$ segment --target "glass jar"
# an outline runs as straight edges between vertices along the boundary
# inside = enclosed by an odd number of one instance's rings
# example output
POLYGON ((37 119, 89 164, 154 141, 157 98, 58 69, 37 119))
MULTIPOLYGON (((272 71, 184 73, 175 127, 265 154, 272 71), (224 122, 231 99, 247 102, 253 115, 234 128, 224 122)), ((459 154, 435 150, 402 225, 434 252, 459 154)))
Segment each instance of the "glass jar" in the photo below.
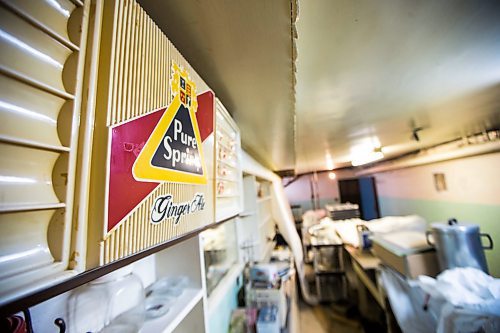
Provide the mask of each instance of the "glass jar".
POLYGON ((144 289, 141 280, 132 271, 133 267, 129 265, 97 279, 74 291, 70 297, 69 302, 69 316, 71 332, 110 332, 118 330, 122 330, 122 332, 138 332, 143 324, 145 317, 144 289))

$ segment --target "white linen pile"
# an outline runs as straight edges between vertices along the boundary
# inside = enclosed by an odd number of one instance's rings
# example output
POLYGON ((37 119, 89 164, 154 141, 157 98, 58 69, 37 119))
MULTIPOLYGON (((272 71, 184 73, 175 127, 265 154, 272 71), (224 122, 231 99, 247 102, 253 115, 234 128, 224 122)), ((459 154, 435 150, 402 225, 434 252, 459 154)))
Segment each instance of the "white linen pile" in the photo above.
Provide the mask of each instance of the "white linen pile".
MULTIPOLYGON (((389 216, 369 221, 365 221, 360 219, 353 219, 338 221, 334 221, 327 217, 322 219, 319 224, 308 229, 311 234, 317 229, 314 228, 328 228, 329 232, 337 233, 345 244, 349 244, 356 247, 359 247, 360 241, 357 229, 357 225, 364 225, 372 232, 374 236, 381 235, 387 235, 394 232, 401 231, 415 231, 412 235, 421 234, 424 238, 427 224, 425 219, 417 215, 411 215, 407 216, 389 216)), ((420 241, 422 237, 417 237, 416 241, 420 241)))

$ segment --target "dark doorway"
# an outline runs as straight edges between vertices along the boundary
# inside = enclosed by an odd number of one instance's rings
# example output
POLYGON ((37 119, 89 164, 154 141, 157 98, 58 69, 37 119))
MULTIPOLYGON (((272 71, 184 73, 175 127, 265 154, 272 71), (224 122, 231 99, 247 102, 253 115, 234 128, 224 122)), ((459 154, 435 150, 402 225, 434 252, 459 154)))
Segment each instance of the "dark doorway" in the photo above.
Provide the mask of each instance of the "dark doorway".
POLYGON ((353 179, 339 180, 339 185, 340 199, 342 203, 350 202, 358 204, 360 208, 360 215, 363 220, 372 220, 380 217, 380 214, 376 189, 375 181, 374 177, 361 177, 363 178, 353 179))
POLYGON ((349 202, 351 203, 355 203, 359 205, 361 204, 361 194, 359 184, 359 179, 347 179, 345 180, 339 180, 339 187, 340 197, 341 203, 345 203, 349 202))

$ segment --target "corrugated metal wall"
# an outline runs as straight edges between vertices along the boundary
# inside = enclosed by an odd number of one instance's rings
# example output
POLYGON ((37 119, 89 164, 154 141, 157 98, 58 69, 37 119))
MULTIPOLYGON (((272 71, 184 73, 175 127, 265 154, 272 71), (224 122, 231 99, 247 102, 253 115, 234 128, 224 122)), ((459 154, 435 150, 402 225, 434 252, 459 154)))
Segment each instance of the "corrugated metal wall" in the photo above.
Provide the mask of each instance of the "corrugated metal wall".
POLYGON ((114 28, 114 33, 111 64, 112 68, 112 73, 110 77, 111 93, 109 101, 108 126, 120 123, 141 115, 168 104, 170 100, 168 88, 170 65, 170 56, 173 46, 142 9, 135 1, 118 1, 115 14, 116 24, 114 28))
POLYGON ((0 297, 4 302, 17 292, 16 288, 27 285, 26 292, 62 277, 68 268, 70 252, 70 236, 79 112, 81 83, 78 79, 83 71, 84 46, 80 42, 86 31, 83 13, 89 9, 80 1, 58 0, 31 1, 27 0, 1 0, 0 5, 0 127, 0 259, 0 297))
MULTIPOLYGON (((172 61, 188 70, 197 87, 199 93, 209 89, 142 8, 134 0, 116 0, 113 9, 113 23, 110 49, 103 52, 111 57, 101 64, 109 67, 109 82, 106 106, 107 112, 106 129, 96 134, 94 145, 106 145, 110 136, 109 127, 118 125, 166 106, 171 102, 170 83, 172 61)), ((205 186, 174 183, 162 183, 140 203, 138 207, 109 232, 101 224, 106 215, 97 215, 103 218, 90 218, 94 229, 101 229, 99 233, 93 232, 94 237, 101 233, 101 240, 92 238, 87 246, 96 247, 100 241, 99 264, 105 264, 127 256, 214 222, 213 173, 213 138, 204 145, 209 183, 205 186), (156 197, 167 194, 172 194, 177 202, 190 201, 196 193, 203 193, 206 201, 205 209, 197 214, 184 216, 176 226, 169 222, 154 224, 150 222, 151 208, 156 197)), ((94 179, 94 189, 99 196, 107 200, 103 183, 94 179)), ((102 154, 93 163, 99 168, 108 163, 102 154)), ((90 248, 89 262, 95 264, 97 253, 90 248)))
POLYGON ((166 106, 171 102, 170 73, 173 62, 188 70, 200 93, 210 89, 135 1, 125 0, 97 2, 92 7, 77 0, 0 0, 0 88, 0 154, 0 287, 2 300, 8 301, 8 293, 20 286, 25 293, 76 272, 68 269, 73 266, 81 270, 114 261, 214 222, 214 138, 208 139, 204 145, 208 186, 174 183, 162 183, 130 214, 108 233, 106 226, 107 181, 109 136, 111 128, 166 106), (178 202, 190 201, 196 193, 204 193, 206 209, 193 216, 183 216, 177 227, 170 223, 150 224, 150 212, 155 196, 172 193, 178 202), (88 55, 86 47, 88 22, 91 22, 88 55), (24 286, 38 279, 46 280, 31 285, 32 290, 24 286), (78 210, 73 211, 73 200, 78 202, 78 210))

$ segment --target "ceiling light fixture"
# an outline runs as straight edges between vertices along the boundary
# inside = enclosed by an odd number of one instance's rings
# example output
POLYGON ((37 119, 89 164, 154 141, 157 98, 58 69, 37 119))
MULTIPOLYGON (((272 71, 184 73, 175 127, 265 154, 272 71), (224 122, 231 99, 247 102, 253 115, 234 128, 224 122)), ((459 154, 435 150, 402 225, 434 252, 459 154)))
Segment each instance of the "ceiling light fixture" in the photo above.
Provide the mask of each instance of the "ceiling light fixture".
POLYGON ((358 166, 373 162, 374 162, 383 158, 384 158, 384 154, 380 151, 375 151, 371 152, 368 152, 364 154, 361 154, 353 158, 351 162, 352 166, 358 166))
POLYGON ((327 170, 333 170, 335 166, 332 158, 330 154, 328 152, 326 155, 326 162, 327 170))
POLYGON ((352 166, 357 166, 373 162, 384 158, 384 149, 378 137, 376 136, 372 136, 361 141, 355 146, 351 148, 351 162, 352 166))

